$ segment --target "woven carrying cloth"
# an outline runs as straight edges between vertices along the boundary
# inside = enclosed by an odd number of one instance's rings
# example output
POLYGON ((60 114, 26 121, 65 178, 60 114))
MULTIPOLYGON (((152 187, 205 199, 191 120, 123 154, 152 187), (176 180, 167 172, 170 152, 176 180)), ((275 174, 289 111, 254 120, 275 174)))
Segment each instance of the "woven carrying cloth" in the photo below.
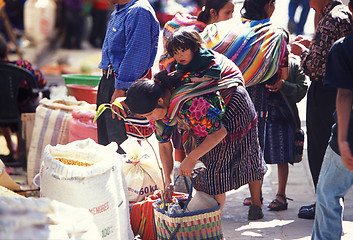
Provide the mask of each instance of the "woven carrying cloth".
POLYGON ((242 23, 234 23, 232 19, 207 26, 201 34, 206 43, 206 47, 211 49, 224 55, 234 62, 239 68, 243 75, 246 87, 252 86, 269 80, 278 70, 280 64, 285 56, 286 51, 285 36, 284 31, 272 25, 269 19, 252 21, 242 18, 242 23))

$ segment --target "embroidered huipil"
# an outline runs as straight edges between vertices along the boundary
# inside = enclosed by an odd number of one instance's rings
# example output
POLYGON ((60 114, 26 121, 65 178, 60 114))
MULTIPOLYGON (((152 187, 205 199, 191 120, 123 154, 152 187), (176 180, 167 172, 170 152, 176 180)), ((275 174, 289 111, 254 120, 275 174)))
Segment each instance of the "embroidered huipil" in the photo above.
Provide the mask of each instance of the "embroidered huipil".
POLYGON ((318 24, 316 32, 308 51, 303 51, 301 55, 302 62, 302 66, 304 70, 305 74, 309 76, 311 81, 323 81, 325 74, 327 55, 331 47, 335 41, 353 32, 353 26, 352 15, 349 10, 347 6, 343 4, 340 0, 334 0, 327 5, 323 10, 323 14, 318 24))
POLYGON ((222 119, 229 101, 233 92, 232 88, 238 86, 244 86, 244 81, 240 71, 234 63, 221 54, 215 53, 216 62, 221 68, 221 79, 217 81, 206 81, 198 83, 192 83, 190 79, 194 75, 189 73, 185 74, 182 80, 182 85, 176 89, 172 94, 168 112, 163 120, 151 121, 155 128, 155 133, 158 141, 162 143, 169 141, 172 135, 174 125, 183 130, 183 146, 188 154, 198 145, 203 141, 205 137, 221 128, 223 124, 222 119))
MULTIPOLYGON (((186 101, 175 107, 176 111, 174 117, 170 117, 170 112, 163 120, 159 120, 158 123, 151 121, 156 127, 156 137, 159 142, 166 142, 171 138, 173 131, 173 125, 176 123, 179 129, 183 130, 183 143, 184 147, 188 153, 198 145, 208 135, 221 128, 222 124, 221 120, 225 110, 225 104, 218 91, 202 95, 197 94, 193 97, 188 97, 186 101)), ((190 77, 194 76, 189 73, 182 80, 186 85, 191 84, 190 77)), ((175 91, 172 98, 177 98, 175 91)), ((171 103, 170 110, 173 106, 171 103)))
POLYGON ((116 8, 111 15, 111 18, 109 22, 105 39, 102 48, 102 60, 99 65, 99 68, 107 70, 110 63, 113 67, 115 72, 115 89, 126 89, 138 79, 142 77, 143 73, 147 71, 153 64, 157 52, 159 32, 159 24, 152 8, 149 4, 147 0, 132 0, 120 9, 118 4, 115 5, 116 8), (149 32, 145 30, 149 28, 149 32))

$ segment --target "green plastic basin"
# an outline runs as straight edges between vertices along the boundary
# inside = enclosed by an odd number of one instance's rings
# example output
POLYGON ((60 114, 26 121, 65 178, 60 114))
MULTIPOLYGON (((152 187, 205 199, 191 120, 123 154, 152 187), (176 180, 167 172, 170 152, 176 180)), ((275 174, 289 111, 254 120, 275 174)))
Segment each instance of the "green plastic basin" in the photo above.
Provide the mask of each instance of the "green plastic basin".
MULTIPOLYGON (((69 84, 83 85, 92 86, 98 86, 101 78, 101 76, 88 75, 72 74, 63 74, 62 77, 65 81, 65 85, 67 86, 69 84)), ((70 96, 70 91, 67 87, 68 93, 70 96)))

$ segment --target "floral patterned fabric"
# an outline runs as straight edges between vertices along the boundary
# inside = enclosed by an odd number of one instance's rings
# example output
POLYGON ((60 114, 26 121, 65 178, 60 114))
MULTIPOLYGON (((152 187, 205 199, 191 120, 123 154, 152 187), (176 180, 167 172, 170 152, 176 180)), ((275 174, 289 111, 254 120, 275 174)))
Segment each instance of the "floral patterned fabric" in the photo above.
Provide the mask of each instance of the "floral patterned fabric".
MULTIPOLYGON (((184 147, 188 153, 195 147, 201 143, 205 137, 221 128, 222 124, 222 117, 225 111, 225 104, 218 91, 214 93, 210 93, 194 97, 184 102, 180 109, 175 117, 177 122, 176 122, 179 130, 183 130, 183 134, 182 138, 184 147), (190 135, 194 137, 197 142, 192 142, 188 141, 190 135)), ((174 123, 173 124, 167 116, 162 120, 164 124, 162 131, 156 131, 156 137, 159 142, 165 142, 169 141, 172 135, 174 123)), ((155 125, 157 123, 151 122, 155 125)))
POLYGON ((187 153, 189 153, 203 141, 206 136, 220 129, 222 125, 221 121, 223 115, 225 111, 225 106, 223 101, 219 94, 215 93, 204 95, 191 99, 184 103, 178 114, 176 118, 178 123, 178 129, 182 130, 182 138, 183 146, 187 153))
POLYGON ((182 130, 182 140, 185 151, 189 153, 199 145, 205 137, 221 128, 222 124, 222 119, 225 111, 225 107, 231 99, 234 89, 238 86, 244 86, 244 81, 241 73, 239 69, 234 63, 224 56, 214 51, 215 63, 221 68, 221 79, 217 80, 212 80, 195 83, 191 82, 191 78, 195 76, 199 72, 189 72, 185 74, 181 80, 181 85, 172 91, 172 94, 168 112, 164 119, 151 123, 156 127, 155 131, 158 141, 162 143, 169 141, 173 133, 173 128, 176 124, 179 130, 182 130))
POLYGON ((198 137, 205 137, 209 134, 217 130, 222 126, 221 121, 225 108, 223 100, 220 98, 219 94, 213 93, 202 96, 193 98, 185 103, 179 113, 179 117, 183 119, 190 127, 194 133, 198 137))

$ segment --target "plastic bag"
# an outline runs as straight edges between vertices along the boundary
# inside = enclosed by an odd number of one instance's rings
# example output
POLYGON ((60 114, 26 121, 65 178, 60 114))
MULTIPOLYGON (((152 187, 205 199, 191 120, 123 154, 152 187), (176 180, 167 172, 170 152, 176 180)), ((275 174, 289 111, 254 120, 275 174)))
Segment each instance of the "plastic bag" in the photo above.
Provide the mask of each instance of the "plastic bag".
POLYGON ((49 39, 53 33, 55 28, 56 10, 56 2, 53 0, 27 0, 24 5, 24 28, 26 36, 37 44, 49 39))
POLYGON ((128 197, 130 202, 137 202, 142 200, 146 197, 154 193, 155 190, 163 188, 163 185, 161 173, 157 163, 157 160, 152 157, 150 153, 144 154, 144 150, 142 148, 135 139, 130 138, 120 145, 127 154, 124 154, 122 159, 123 161, 123 170, 128 188, 128 197))

